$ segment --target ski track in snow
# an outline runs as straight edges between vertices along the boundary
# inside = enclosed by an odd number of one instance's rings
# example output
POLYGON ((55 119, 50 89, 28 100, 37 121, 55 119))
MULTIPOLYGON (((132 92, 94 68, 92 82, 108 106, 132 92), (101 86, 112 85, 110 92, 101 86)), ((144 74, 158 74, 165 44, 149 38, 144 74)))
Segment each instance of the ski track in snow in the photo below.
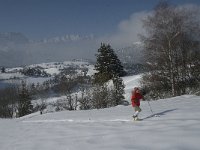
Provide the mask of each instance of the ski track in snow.
POLYGON ((77 123, 96 123, 111 122, 129 122, 133 120, 120 119, 108 120, 89 120, 91 119, 85 120, 80 120, 66 119, 62 119, 60 120, 41 120, 27 121, 21 121, 24 123, 53 123, 62 122, 77 123))

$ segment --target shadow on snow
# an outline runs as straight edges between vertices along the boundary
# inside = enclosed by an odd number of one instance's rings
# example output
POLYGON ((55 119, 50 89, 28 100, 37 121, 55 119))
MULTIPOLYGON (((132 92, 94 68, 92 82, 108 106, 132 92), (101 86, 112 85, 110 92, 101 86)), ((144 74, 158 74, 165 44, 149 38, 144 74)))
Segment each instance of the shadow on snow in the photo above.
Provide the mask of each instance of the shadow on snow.
POLYGON ((147 119, 158 116, 158 117, 161 116, 166 115, 166 113, 171 112, 176 110, 178 109, 169 109, 171 110, 166 110, 162 112, 156 113, 153 114, 144 118, 143 117, 143 121, 145 119, 147 119))

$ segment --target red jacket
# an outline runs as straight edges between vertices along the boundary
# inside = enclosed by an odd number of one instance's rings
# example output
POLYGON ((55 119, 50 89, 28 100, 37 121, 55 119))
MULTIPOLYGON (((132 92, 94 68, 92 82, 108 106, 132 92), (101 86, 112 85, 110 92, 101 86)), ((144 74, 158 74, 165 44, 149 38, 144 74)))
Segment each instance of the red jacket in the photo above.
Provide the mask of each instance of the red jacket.
POLYGON ((143 99, 143 96, 139 93, 134 92, 131 97, 132 105, 134 107, 136 106, 140 106, 140 100, 143 99))

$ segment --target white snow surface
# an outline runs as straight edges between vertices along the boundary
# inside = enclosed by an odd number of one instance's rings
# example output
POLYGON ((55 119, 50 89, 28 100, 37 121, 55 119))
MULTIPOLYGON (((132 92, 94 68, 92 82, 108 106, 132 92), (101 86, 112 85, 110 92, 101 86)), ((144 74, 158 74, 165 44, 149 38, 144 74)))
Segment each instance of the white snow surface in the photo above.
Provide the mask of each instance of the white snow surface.
MULTIPOLYGON (((82 68, 87 68, 88 70, 87 76, 88 75, 93 75, 95 71, 94 70, 94 66, 86 61, 82 60, 82 61, 80 60, 76 60, 78 61, 72 61, 56 62, 47 63, 35 64, 28 66, 31 67, 39 67, 44 68, 44 71, 51 75, 55 75, 59 74, 61 70, 59 69, 62 69, 70 67, 78 67, 84 69, 82 68)), ((79 69, 76 71, 80 71, 79 69)))
POLYGON ((0 73, 0 80, 6 80, 18 78, 21 78, 26 77, 20 73, 16 72, 18 73, 0 73))
MULTIPOLYGON (((0 119, 0 150, 199 150, 200 148, 200 97, 192 95, 184 95, 182 96, 154 101, 149 102, 154 114, 161 117, 156 117, 152 115, 149 105, 147 101, 142 101, 141 104, 142 111, 139 117, 143 119, 142 121, 133 121, 132 116, 134 111, 131 105, 127 106, 121 106, 97 110, 98 109, 90 110, 66 111, 50 113, 40 115, 39 112, 16 119, 0 119)), ((134 76, 132 77, 127 77, 123 78, 126 85, 126 94, 131 95, 127 93, 135 86, 138 86, 138 81, 139 77, 134 76)))
MULTIPOLYGON (((88 69, 86 75, 88 75, 90 76, 94 74, 95 73, 94 66, 85 60, 73 60, 73 61, 55 62, 45 63, 35 64, 27 66, 24 67, 29 68, 33 68, 38 67, 42 70, 44 70, 44 71, 52 76, 56 75, 60 73, 62 69, 72 67, 78 68, 77 69, 76 71, 80 74, 82 74, 82 71, 79 69, 88 69)), ((6 68, 6 73, 1 73, 0 71, 0 80, 6 80, 19 78, 22 79, 28 78, 26 76, 20 73, 20 70, 23 70, 23 67, 18 67, 14 68, 6 68)))

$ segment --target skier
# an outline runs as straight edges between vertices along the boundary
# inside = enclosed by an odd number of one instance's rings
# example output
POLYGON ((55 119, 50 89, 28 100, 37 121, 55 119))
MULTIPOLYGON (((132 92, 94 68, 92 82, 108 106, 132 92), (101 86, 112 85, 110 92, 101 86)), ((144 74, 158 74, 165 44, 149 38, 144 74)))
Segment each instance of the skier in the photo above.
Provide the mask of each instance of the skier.
POLYGON ((133 108, 135 108, 135 112, 133 116, 134 120, 140 120, 138 117, 139 112, 141 112, 140 104, 140 100, 144 100, 144 98, 142 94, 141 93, 140 89, 137 87, 135 87, 132 92, 131 100, 133 108))

